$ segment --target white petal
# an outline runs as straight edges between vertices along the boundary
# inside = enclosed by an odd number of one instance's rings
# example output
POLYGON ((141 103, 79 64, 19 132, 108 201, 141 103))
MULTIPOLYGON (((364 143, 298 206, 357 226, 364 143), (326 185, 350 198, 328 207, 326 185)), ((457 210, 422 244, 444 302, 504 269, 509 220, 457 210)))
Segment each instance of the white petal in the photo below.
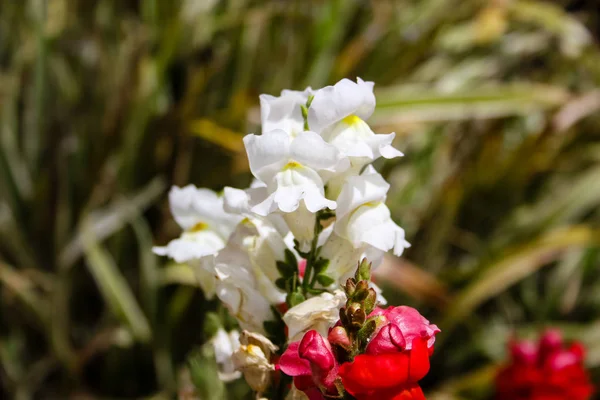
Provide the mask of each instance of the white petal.
POLYGON ((185 230, 189 229, 199 222, 204 222, 208 216, 213 215, 211 209, 222 209, 222 202, 219 198, 216 193, 208 189, 199 189, 192 185, 188 185, 182 188, 173 186, 169 193, 169 202, 172 214, 177 223, 185 230))
POLYGON ((369 244, 383 251, 394 250, 394 254, 398 256, 401 255, 404 249, 409 246, 404 237, 404 230, 391 220, 389 209, 382 203, 371 203, 361 206, 353 212, 347 223, 345 234, 348 239, 357 247, 364 243, 369 244))
POLYGON ((300 107, 306 103, 308 96, 308 92, 284 91, 280 97, 263 94, 260 97, 262 132, 267 132, 276 129, 280 129, 285 131, 289 134, 297 134, 303 130, 304 122, 300 107))
POLYGON ((281 211, 286 212, 293 212, 299 207, 300 201, 304 199, 307 209, 313 213, 317 211, 329 207, 327 208, 336 209, 336 203, 325 198, 323 184, 321 177, 313 170, 298 164, 292 164, 276 175, 273 187, 269 189, 274 191, 273 200, 281 211))
POLYGON ((245 145, 251 170, 254 176, 264 182, 269 182, 277 172, 282 169, 288 160, 291 137, 284 130, 273 130, 265 133, 259 136, 252 134, 247 135, 243 138, 245 145))
POLYGON ((334 285, 338 287, 346 281, 349 277, 353 276, 357 268, 359 262, 362 258, 363 252, 361 248, 355 248, 351 242, 344 238, 334 233, 332 233, 321 249, 320 256, 330 261, 325 274, 335 280, 334 285))
POLYGON ((308 131, 304 131, 294 139, 290 147, 290 154, 292 159, 300 163, 305 166, 317 170, 328 169, 333 170, 340 163, 340 153, 336 147, 325 142, 321 136, 314 132, 308 131))
POLYGON ((224 247, 225 243, 221 237, 212 231, 202 231, 191 233, 185 233, 179 238, 173 240, 163 247, 153 247, 153 252, 158 255, 168 256, 179 263, 185 262, 214 254, 224 247))
POLYGON ((233 214, 246 215, 251 213, 251 208, 264 201, 268 196, 268 192, 266 186, 255 187, 244 190, 228 187, 224 187, 224 205, 223 207, 226 212, 233 214))
POLYGON ((356 115, 361 118, 366 120, 372 113, 375 106, 375 98, 373 92, 373 83, 360 80, 356 83, 347 79, 343 79, 333 86, 326 87, 315 92, 314 97, 309 110, 308 121, 310 129, 316 132, 320 133, 326 128, 350 115, 356 115))
POLYGON ((337 199, 338 207, 336 214, 338 221, 343 218, 349 213, 354 210, 360 205, 371 202, 378 202, 384 200, 388 191, 390 186, 380 174, 376 173, 369 173, 347 178, 346 183, 342 188, 341 192, 337 199))
POLYGON ((346 301, 346 294, 340 290, 336 290, 333 294, 329 293, 325 293, 309 299, 291 308, 284 314, 283 319, 288 329, 288 334, 289 342, 300 340, 306 331, 313 329, 317 330, 322 336, 327 337, 328 331, 339 319, 339 309, 343 306, 346 301))

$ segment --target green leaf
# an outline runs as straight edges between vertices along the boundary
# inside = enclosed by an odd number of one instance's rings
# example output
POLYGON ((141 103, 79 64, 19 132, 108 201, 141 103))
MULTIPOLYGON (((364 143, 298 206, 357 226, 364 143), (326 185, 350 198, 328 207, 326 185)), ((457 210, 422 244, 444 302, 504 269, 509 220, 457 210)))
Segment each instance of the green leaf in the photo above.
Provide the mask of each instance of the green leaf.
POLYGON ((277 261, 276 264, 277 269, 280 273, 281 277, 286 279, 294 275, 294 274, 297 270, 298 269, 282 261, 277 261))
POLYGON ((285 278, 278 278, 277 280, 276 278, 275 284, 278 288, 282 290, 286 290, 286 283, 287 279, 285 278))
POLYGON ((151 338, 152 334, 150 326, 126 280, 119 270, 110 254, 97 243, 90 234, 85 236, 85 244, 84 251, 87 265, 89 270, 97 284, 100 292, 110 309, 124 324, 128 326, 133 336, 142 342, 148 342, 151 338))
POLYGON ((317 278, 318 283, 322 285, 323 286, 327 287, 334 283, 335 281, 334 279, 324 274, 318 274, 316 280, 317 278))
POLYGON ((317 260, 314 264, 314 269, 316 274, 320 274, 324 272, 328 267, 330 262, 330 260, 319 257, 317 260))
POLYGON ((285 255, 285 262, 296 271, 298 270, 298 265, 296 257, 293 252, 289 249, 286 248, 284 253, 285 255))

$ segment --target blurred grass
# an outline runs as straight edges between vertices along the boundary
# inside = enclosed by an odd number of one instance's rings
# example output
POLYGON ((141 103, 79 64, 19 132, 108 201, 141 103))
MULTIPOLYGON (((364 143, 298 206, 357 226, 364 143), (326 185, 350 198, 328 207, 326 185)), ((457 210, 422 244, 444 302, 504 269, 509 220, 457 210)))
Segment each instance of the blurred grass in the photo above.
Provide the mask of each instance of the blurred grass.
POLYGON ((410 0, 347 1, 151 0, 27 0, 0 2, 0 397, 16 399, 82 397, 167 398, 178 388, 177 379, 188 355, 206 340, 202 322, 206 311, 215 309, 215 302, 206 302, 187 266, 161 266, 149 248, 178 234, 164 197, 168 185, 192 183, 217 189, 249 184, 248 170, 241 139, 244 133, 259 130, 258 94, 330 84, 345 76, 376 81, 378 108, 371 120, 380 132, 396 131, 405 158, 378 165, 393 184, 388 203, 413 244, 403 265, 392 259, 378 276, 393 301, 416 305, 443 329, 424 387, 438 399, 487 399, 495 366, 504 359, 504 345, 513 332, 528 336, 547 324, 562 326, 569 337, 583 340, 589 347, 588 362, 600 382, 600 280, 599 267, 600 143, 599 98, 600 68, 598 7, 594 1, 410 0))

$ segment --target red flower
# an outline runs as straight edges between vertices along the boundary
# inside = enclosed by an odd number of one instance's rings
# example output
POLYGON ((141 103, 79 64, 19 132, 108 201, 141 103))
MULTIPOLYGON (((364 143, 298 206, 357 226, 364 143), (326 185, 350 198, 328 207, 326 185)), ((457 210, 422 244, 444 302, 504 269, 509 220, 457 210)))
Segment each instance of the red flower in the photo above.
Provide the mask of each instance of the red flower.
POLYGON ((294 383, 297 389, 301 390, 308 396, 310 400, 320 400, 324 399, 322 392, 337 395, 337 391, 334 382, 338 376, 338 364, 332 352, 329 342, 322 337, 317 331, 311 330, 304 335, 301 341, 292 343, 288 347, 279 360, 279 368, 287 375, 294 377, 294 383))
POLYGON ((345 389, 359 400, 392 399, 396 400, 405 399, 425 399, 418 385, 418 381, 426 375, 429 369, 429 353, 426 339, 415 339, 411 345, 412 349, 400 352, 374 355, 366 354, 356 356, 353 362, 343 364, 340 368, 339 373, 345 389))
POLYGON ((593 390, 588 374, 583 366, 584 350, 580 344, 576 343, 567 348, 563 346, 562 337, 558 331, 548 331, 541 339, 537 345, 530 342, 515 342, 510 344, 511 356, 511 363, 502 369, 496 378, 497 396, 499 400, 507 399, 522 400, 586 400, 591 397, 593 390))
POLYGON ((417 310, 410 307, 401 306, 384 309, 376 308, 368 317, 379 317, 379 329, 375 333, 364 354, 356 356, 352 363, 344 363, 340 368, 339 373, 345 389, 359 400, 387 399, 392 400, 424 400, 425 398, 417 382, 424 377, 429 370, 429 357, 433 350, 435 336, 439 331, 438 327, 430 324, 417 310))

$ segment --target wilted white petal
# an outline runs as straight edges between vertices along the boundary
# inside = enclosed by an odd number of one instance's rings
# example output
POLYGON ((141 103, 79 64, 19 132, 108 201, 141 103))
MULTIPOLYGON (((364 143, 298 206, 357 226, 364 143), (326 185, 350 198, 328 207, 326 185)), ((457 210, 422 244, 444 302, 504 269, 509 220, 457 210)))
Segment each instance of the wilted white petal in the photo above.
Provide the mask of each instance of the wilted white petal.
POLYGON ((327 337, 328 331, 339 319, 339 310, 346 302, 346 294, 340 290, 336 290, 333 294, 329 293, 323 293, 318 296, 309 299, 291 308, 284 314, 283 319, 288 329, 288 334, 289 342, 299 341, 306 332, 313 329, 318 331, 322 336, 327 337))
POLYGON ((264 392, 270 385, 272 376, 271 373, 275 370, 275 366, 271 362, 271 357, 278 348, 268 339, 262 335, 254 332, 243 331, 240 338, 241 345, 233 355, 233 362, 237 370, 242 371, 247 382, 252 389, 259 393, 264 392))

